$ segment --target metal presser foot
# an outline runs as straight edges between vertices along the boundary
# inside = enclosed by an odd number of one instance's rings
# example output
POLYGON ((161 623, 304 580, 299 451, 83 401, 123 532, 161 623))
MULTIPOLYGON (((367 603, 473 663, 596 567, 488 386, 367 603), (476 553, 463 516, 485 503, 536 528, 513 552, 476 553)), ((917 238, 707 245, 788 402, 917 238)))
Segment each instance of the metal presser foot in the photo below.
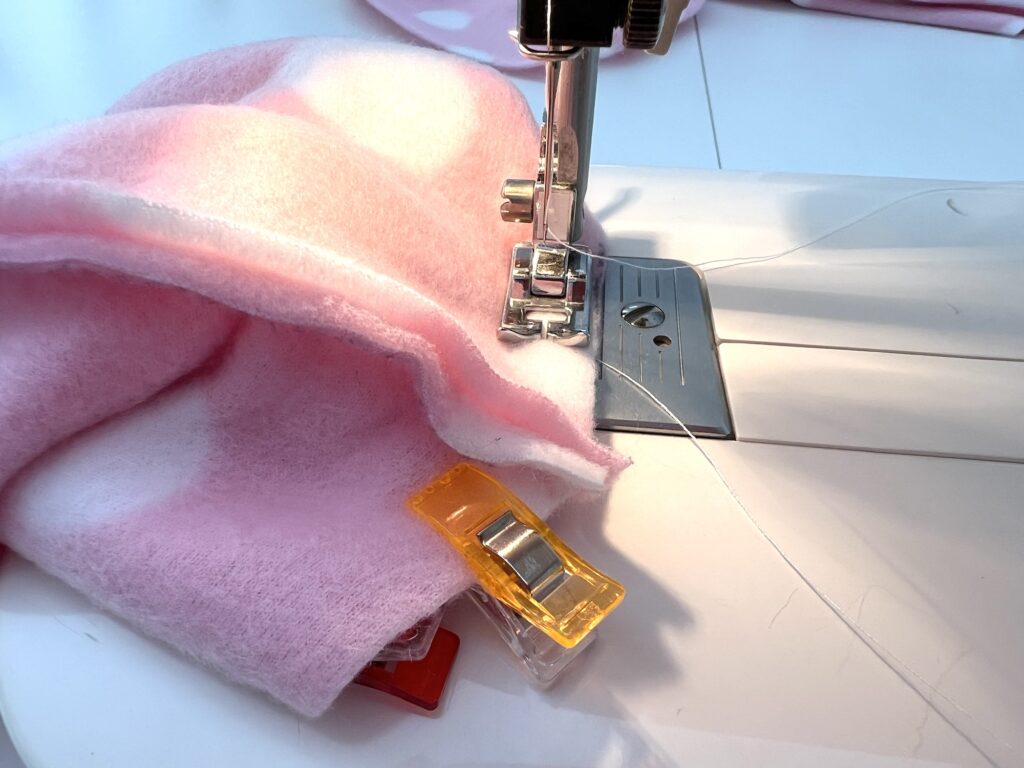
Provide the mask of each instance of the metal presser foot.
POLYGON ((702 274, 680 262, 633 258, 593 259, 588 249, 578 242, 582 233, 598 70, 598 48, 611 45, 613 28, 622 27, 624 45, 664 54, 686 0, 608 0, 600 14, 588 0, 520 0, 518 42, 523 55, 545 63, 545 110, 537 177, 505 181, 501 214, 505 221, 533 223, 532 241, 515 245, 498 337, 508 341, 550 340, 567 345, 586 345, 595 336, 599 366, 596 413, 597 427, 608 430, 732 437, 732 425, 717 357, 717 345, 702 274))
POLYGON ((500 209, 504 221, 533 223, 533 240, 514 247, 509 283, 499 336, 510 341, 549 338, 567 345, 587 344, 590 332, 590 251, 579 242, 583 224, 583 202, 587 185, 598 59, 596 49, 575 47, 541 50, 519 45, 525 56, 543 61, 546 66, 546 106, 537 178, 527 180, 507 179, 501 191, 506 200, 500 209))

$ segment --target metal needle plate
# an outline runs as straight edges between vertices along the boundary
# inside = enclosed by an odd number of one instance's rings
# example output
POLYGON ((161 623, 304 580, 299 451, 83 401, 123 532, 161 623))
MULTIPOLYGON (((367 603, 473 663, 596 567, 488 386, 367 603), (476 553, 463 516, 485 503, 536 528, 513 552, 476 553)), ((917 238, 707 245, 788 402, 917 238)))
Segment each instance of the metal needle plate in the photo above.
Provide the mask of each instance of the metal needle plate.
POLYGON ((600 311, 600 327, 595 335, 599 342, 598 356, 607 365, 599 365, 596 410, 597 427, 606 430, 685 435, 685 431, 643 392, 610 367, 621 371, 645 387, 697 436, 729 438, 734 434, 719 365, 715 335, 701 273, 680 262, 660 259, 615 257, 615 261, 603 262, 603 307, 600 311))

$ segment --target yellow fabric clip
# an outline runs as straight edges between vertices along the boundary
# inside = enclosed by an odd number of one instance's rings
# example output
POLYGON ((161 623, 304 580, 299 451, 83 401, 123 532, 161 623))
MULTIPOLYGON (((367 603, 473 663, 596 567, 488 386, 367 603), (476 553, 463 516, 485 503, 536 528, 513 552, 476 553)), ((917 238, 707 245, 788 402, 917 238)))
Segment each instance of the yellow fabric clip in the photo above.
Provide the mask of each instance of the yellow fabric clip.
POLYGON ((495 479, 472 465, 460 463, 410 498, 408 505, 439 531, 466 560, 484 589, 565 648, 573 648, 620 603, 625 593, 624 587, 592 567, 571 549, 521 501, 495 479))

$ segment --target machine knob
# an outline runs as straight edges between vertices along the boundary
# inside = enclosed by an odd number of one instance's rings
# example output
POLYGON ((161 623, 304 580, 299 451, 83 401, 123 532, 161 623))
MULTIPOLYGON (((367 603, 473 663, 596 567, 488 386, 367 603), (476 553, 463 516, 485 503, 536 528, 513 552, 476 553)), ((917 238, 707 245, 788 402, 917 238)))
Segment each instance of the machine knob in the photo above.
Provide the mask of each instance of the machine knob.
POLYGON ((501 206, 501 217, 506 222, 529 223, 533 220, 535 182, 529 180, 507 179, 502 188, 502 196, 507 199, 501 206))
POLYGON ((623 26, 623 45, 627 48, 648 50, 654 48, 658 41, 660 36, 664 11, 664 0, 628 0, 623 26))

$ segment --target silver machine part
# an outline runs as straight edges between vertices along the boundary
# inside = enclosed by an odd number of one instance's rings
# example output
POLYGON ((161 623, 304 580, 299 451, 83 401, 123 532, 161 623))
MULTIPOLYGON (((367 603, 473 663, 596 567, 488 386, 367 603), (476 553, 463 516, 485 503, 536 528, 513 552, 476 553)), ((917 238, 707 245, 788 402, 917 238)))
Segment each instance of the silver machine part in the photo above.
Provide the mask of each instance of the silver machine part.
POLYGON ((541 151, 542 163, 536 188, 533 238, 535 242, 559 240, 573 245, 581 237, 584 217, 584 200, 588 183, 599 57, 596 49, 585 48, 569 58, 550 62, 551 76, 554 82, 543 133, 545 137, 541 151), (551 205, 545 203, 545 180, 549 154, 552 160, 550 179, 551 205), (549 126, 552 139, 550 149, 548 145, 549 126), (549 219, 545 228, 545 210, 549 219))
POLYGON ((524 55, 543 61, 547 68, 545 113, 537 177, 533 179, 508 179, 501 192, 506 201, 501 208, 501 215, 506 221, 533 222, 533 242, 552 241, 573 244, 581 237, 584 217, 584 200, 588 183, 599 57, 596 48, 571 49, 563 52, 541 52, 521 45, 524 55))
MULTIPOLYGON (((514 246, 499 336, 508 341, 547 339, 570 345, 586 345, 596 327, 600 360, 596 412, 599 429, 669 433, 686 431, 630 379, 657 397, 695 436, 732 437, 732 424, 719 366, 709 302, 701 273, 681 263, 646 259, 617 259, 596 269, 588 249, 578 243, 583 228, 597 85, 598 52, 596 48, 551 46, 551 5, 548 1, 548 47, 536 48, 520 44, 521 53, 546 64, 546 106, 536 179, 508 179, 503 188, 502 217, 507 221, 533 223, 532 240, 514 246)), ((665 0, 636 7, 634 31, 646 40, 642 47, 655 54, 665 54, 687 0, 665 0)), ((630 23, 623 32, 629 43, 630 23)))
POLYGON ((536 530, 520 522, 511 511, 507 511, 478 533, 477 537, 483 547, 500 560, 515 577, 538 601, 542 601, 568 578, 560 557, 536 530))
POLYGON ((549 338, 568 345, 586 344, 589 338, 592 292, 587 284, 590 278, 590 257, 584 249, 567 249, 555 243, 520 243, 514 247, 505 311, 499 331, 499 338, 517 341, 532 338, 549 338))
POLYGON ((521 45, 524 54, 546 62, 546 110, 536 179, 509 179, 503 187, 502 217, 507 221, 533 223, 532 243, 519 243, 514 249, 505 304, 499 335, 505 340, 551 339, 567 345, 581 345, 589 342, 591 308, 589 298, 590 261, 588 249, 575 244, 582 235, 586 186, 588 180, 598 64, 597 50, 589 48, 539 52, 521 45))
POLYGON ((600 315, 596 420, 598 429, 665 434, 685 434, 687 429, 697 437, 732 438, 733 429, 719 364, 716 340, 702 274, 682 262, 646 258, 618 259, 602 264, 603 300, 600 315), (637 388, 638 383, 686 425, 686 430, 648 395, 637 388))

